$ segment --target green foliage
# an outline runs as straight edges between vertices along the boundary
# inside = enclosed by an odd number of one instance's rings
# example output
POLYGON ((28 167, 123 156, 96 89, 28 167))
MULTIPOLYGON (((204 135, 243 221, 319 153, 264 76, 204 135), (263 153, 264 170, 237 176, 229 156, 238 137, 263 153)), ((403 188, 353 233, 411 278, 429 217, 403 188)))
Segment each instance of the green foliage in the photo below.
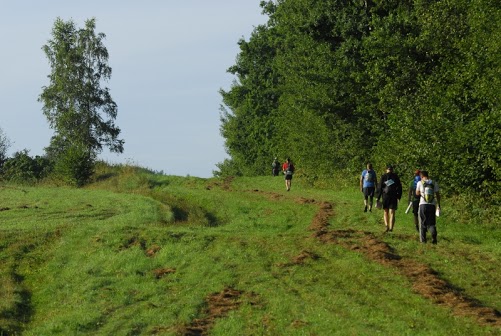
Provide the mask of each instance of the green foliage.
POLYGON ((274 39, 274 32, 263 26, 257 26, 250 41, 239 40, 240 52, 236 64, 227 70, 238 77, 229 91, 220 90, 225 106, 221 106, 221 132, 226 141, 226 149, 241 172, 246 175, 267 174, 269 170, 270 158, 269 153, 279 154, 276 150, 282 140, 282 135, 277 128, 274 115, 279 96, 277 89, 278 78, 271 62, 275 56, 274 39))
POLYGON ((95 155, 88 150, 88 148, 84 148, 80 146, 67 147, 64 152, 59 155, 55 161, 54 172, 54 176, 59 180, 74 186, 80 187, 89 182, 94 172, 95 162, 95 155))
POLYGON ((57 164, 58 173, 72 174, 65 177, 79 184, 90 177, 92 161, 102 150, 106 145, 112 152, 123 153, 123 140, 119 139, 120 129, 113 123, 117 116, 117 105, 113 100, 107 87, 102 87, 102 82, 110 79, 112 70, 107 64, 108 52, 103 43, 105 37, 103 33, 95 34, 95 19, 87 20, 84 28, 78 29, 72 20, 64 21, 59 18, 55 21, 52 33, 52 37, 43 48, 50 65, 49 85, 44 87, 38 101, 43 102, 43 112, 55 134, 47 151, 47 155, 63 162, 57 164))
POLYGON ((9 138, 5 135, 4 131, 0 128, 0 171, 2 167, 7 158, 7 152, 11 144, 9 138))
POLYGON ((225 159, 224 161, 216 164, 217 169, 219 170, 213 172, 213 173, 215 177, 236 176, 241 176, 243 175, 239 167, 238 163, 237 163, 232 159, 225 159))
POLYGON ((258 27, 248 41, 239 41, 241 46, 261 46, 255 50, 242 47, 235 66, 229 69, 240 81, 230 92, 223 94, 223 101, 228 109, 222 128, 230 158, 240 165, 247 162, 241 172, 245 175, 263 174, 264 162, 277 155, 292 157, 303 175, 313 180, 331 174, 332 169, 351 172, 361 170, 369 160, 379 168, 390 162, 397 166, 401 175, 409 175, 417 168, 427 169, 441 184, 445 194, 466 193, 471 198, 493 206, 498 203, 501 177, 501 107, 499 97, 501 93, 501 57, 501 10, 495 1, 487 0, 432 1, 426 0, 392 1, 338 1, 289 0, 277 2, 260 2, 269 19, 268 24, 258 27), (270 138, 257 136, 272 129, 279 135, 270 145, 270 138), (273 105, 266 94, 272 87, 273 105))
POLYGON ((52 172, 53 166, 52 162, 46 158, 38 156, 34 157, 29 156, 29 151, 25 149, 22 151, 14 153, 13 157, 7 159, 3 167, 2 174, 4 179, 12 182, 26 184, 30 184, 41 180, 46 177, 52 172))

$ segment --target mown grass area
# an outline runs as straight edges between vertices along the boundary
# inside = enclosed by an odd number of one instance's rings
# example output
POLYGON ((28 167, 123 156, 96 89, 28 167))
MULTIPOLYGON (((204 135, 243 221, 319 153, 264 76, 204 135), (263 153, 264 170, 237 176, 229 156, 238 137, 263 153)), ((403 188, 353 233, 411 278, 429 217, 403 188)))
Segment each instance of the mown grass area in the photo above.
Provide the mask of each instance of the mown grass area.
POLYGON ((291 192, 286 192, 282 177, 239 178, 221 180, 156 175, 134 167, 102 167, 93 184, 83 189, 3 186, 0 193, 0 335, 301 335, 496 335, 500 333, 499 323, 484 323, 474 316, 462 316, 452 307, 425 296, 416 290, 414 281, 391 264, 377 262, 362 251, 363 245, 354 235, 331 241, 322 241, 312 232, 311 225, 325 201, 332 205, 327 228, 328 232, 354 232, 390 246, 401 263, 418 262, 428 266, 458 294, 473 300, 478 306, 501 310, 500 276, 501 236, 498 222, 482 226, 452 223, 447 219, 447 200, 443 201, 444 215, 439 218, 439 244, 435 246, 418 243, 411 216, 398 209, 396 229, 392 234, 383 234, 382 212, 363 213, 363 199, 356 188, 315 189, 301 183, 300 177, 294 179, 291 192))

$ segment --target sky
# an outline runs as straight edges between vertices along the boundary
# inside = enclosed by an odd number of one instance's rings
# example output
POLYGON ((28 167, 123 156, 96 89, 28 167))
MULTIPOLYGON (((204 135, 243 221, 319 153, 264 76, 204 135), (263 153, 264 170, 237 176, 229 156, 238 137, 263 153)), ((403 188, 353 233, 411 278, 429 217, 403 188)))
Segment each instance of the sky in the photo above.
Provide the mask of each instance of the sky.
POLYGON ((115 123, 121 130, 120 138, 125 139, 124 152, 120 154, 104 151, 98 158, 113 164, 133 164, 169 175, 211 177, 218 163, 228 157, 220 131, 220 108, 222 101, 219 89, 229 90, 235 77, 226 71, 235 61, 239 52, 238 41, 242 38, 248 40, 255 27, 268 21, 259 6, 260 0, 151 0, 143 1, 121 0, 89 0, 85 1, 65 0, 0 0, 0 103, 0 127, 11 143, 8 155, 27 149, 31 156, 43 155, 53 133, 42 111, 42 104, 37 101, 43 87, 49 85, 50 66, 42 48, 50 38, 55 19, 73 20, 78 28, 83 28, 86 20, 96 18, 96 33, 105 33, 104 44, 109 53, 108 65, 112 68, 111 80, 102 84, 107 87, 118 106, 118 115, 115 123))

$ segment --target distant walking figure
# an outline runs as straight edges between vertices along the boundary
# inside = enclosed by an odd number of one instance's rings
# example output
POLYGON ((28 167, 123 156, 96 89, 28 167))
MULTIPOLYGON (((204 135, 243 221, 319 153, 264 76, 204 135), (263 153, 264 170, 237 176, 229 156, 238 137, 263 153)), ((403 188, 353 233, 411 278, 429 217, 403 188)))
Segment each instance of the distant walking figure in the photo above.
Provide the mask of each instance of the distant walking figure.
POLYGON ((272 175, 274 176, 278 176, 280 171, 280 163, 276 157, 275 157, 273 162, 272 165, 272 175))
POLYGON ((291 183, 295 168, 289 157, 288 159, 287 157, 286 162, 283 163, 282 168, 283 173, 285 176, 285 180, 286 190, 289 191, 290 191, 291 187, 291 183))
POLYGON ((364 196, 364 206, 365 204, 364 212, 367 212, 368 207, 371 213, 373 204, 373 199, 375 192, 375 188, 377 184, 377 178, 376 173, 373 169, 372 163, 367 163, 367 169, 363 170, 360 179, 360 190, 364 196))
POLYGON ((417 231, 419 232, 419 226, 418 213, 419 209, 420 197, 419 195, 416 195, 417 185, 418 183, 421 179, 420 174, 420 170, 416 170, 413 178, 411 182, 410 181, 408 196, 408 204, 412 203, 412 208, 414 219, 414 223, 417 231))

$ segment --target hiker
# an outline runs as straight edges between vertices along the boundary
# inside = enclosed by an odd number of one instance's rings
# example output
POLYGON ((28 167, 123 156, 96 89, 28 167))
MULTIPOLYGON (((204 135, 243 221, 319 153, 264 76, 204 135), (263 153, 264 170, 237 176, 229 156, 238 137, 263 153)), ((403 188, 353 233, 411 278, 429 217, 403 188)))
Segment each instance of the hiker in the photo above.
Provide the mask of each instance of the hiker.
POLYGON ((437 244, 436 214, 440 212, 440 195, 438 183, 430 179, 427 171, 421 171, 420 174, 421 180, 417 183, 416 194, 420 197, 419 206, 419 225, 420 241, 423 243, 427 243, 426 234, 428 230, 431 235, 433 244, 437 244))
POLYGON ((372 211, 374 192, 375 194, 375 188, 377 184, 377 177, 376 173, 373 169, 371 162, 366 165, 367 169, 363 170, 360 179, 360 190, 364 196, 364 212, 367 212, 368 207, 370 212, 372 211))
POLYGON ((402 193, 402 187, 401 182, 397 174, 393 170, 393 165, 387 165, 386 169, 386 173, 381 176, 378 187, 378 193, 377 202, 379 203, 382 197, 382 207, 384 211, 384 221, 386 228, 385 232, 392 231, 394 227, 395 221, 395 212, 397 209, 399 200, 401 199, 402 193))
POLYGON ((274 176, 278 176, 279 174, 280 168, 280 164, 277 158, 276 156, 272 164, 272 175, 274 176))
POLYGON ((289 191, 290 191, 291 186, 291 182, 293 174, 295 170, 295 168, 290 158, 287 158, 285 162, 283 163, 282 168, 283 173, 285 176, 285 180, 286 190, 289 191))
POLYGON ((412 211, 414 218, 414 222, 417 232, 419 232, 419 226, 418 213, 420 200, 420 196, 416 194, 417 183, 421 180, 420 174, 420 170, 416 170, 414 174, 414 176, 411 182, 410 182, 408 194, 408 204, 412 204, 412 211))

